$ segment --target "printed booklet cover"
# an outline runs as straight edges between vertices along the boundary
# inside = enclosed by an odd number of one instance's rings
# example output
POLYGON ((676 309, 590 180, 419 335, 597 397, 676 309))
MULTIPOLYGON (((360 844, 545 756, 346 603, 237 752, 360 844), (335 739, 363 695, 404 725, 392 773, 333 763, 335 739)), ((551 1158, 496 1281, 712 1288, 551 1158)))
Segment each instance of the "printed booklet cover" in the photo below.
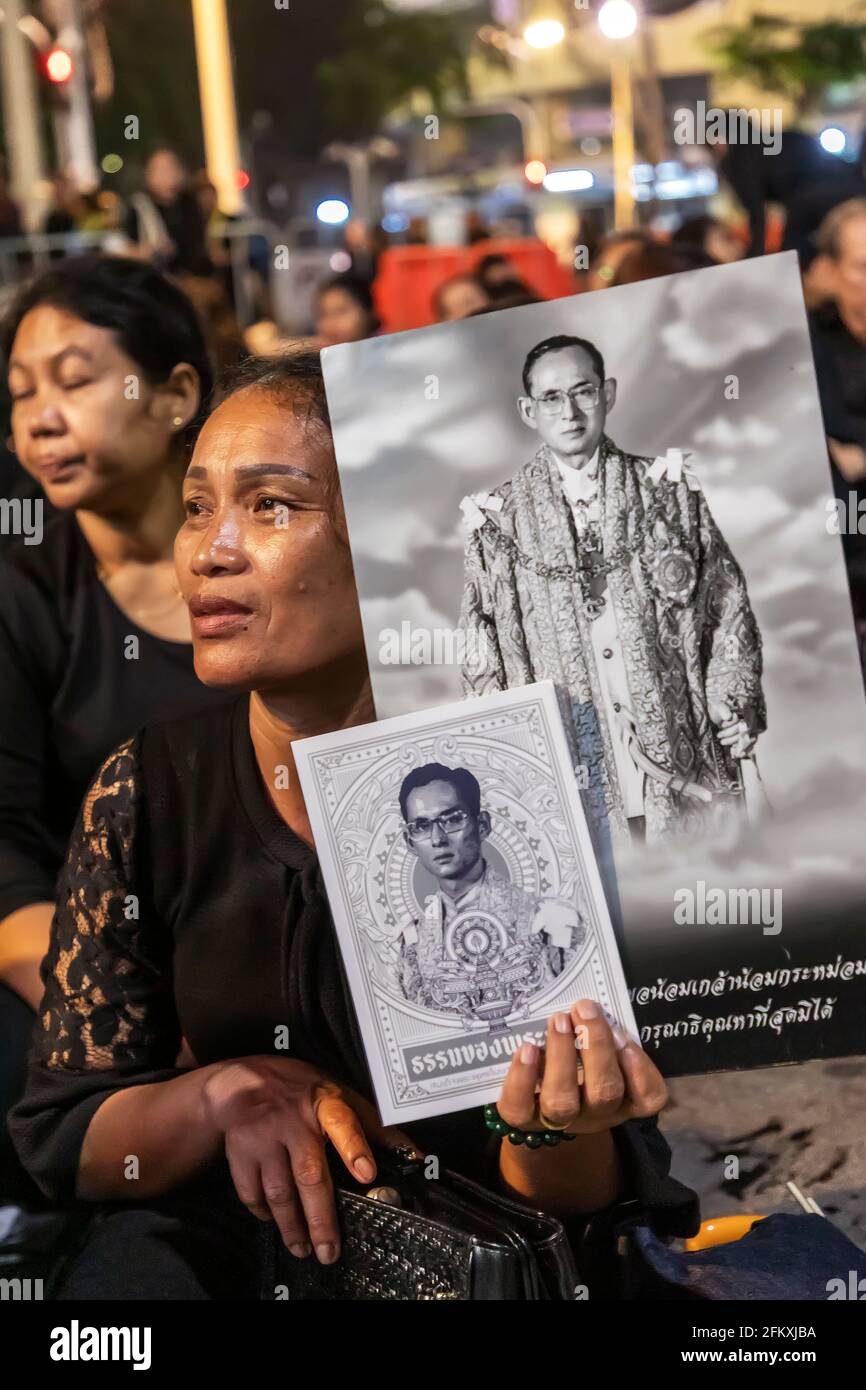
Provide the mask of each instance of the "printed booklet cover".
POLYGON ((548 1016, 585 997, 594 999, 633 1037, 637 1031, 614 935, 572 768, 553 685, 545 682, 301 741, 294 745, 296 763, 384 1123, 398 1123, 495 1101, 513 1054, 523 1041, 543 1042, 548 1016))

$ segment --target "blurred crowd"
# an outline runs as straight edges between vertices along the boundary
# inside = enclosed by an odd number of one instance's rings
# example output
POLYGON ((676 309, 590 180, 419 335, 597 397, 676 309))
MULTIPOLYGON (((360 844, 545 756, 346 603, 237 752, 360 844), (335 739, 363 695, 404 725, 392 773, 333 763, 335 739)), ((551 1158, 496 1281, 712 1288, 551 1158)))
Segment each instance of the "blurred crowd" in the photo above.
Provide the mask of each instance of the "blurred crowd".
MULTIPOLYGON (((646 227, 609 231, 597 209, 583 214, 571 265, 555 294, 588 292, 738 260, 774 249, 795 249, 800 259, 834 487, 845 515, 858 517, 866 495, 866 186, 861 159, 849 165, 825 154, 813 138, 791 130, 776 158, 765 159, 760 145, 713 150, 724 186, 735 195, 737 208, 727 219, 705 213, 687 216, 673 231, 646 227)), ((389 331, 383 260, 396 245, 433 253, 426 219, 414 216, 398 237, 354 220, 344 226, 341 242, 322 255, 324 271, 309 289, 294 323, 279 323, 271 295, 274 248, 263 233, 220 210, 216 188, 204 169, 191 175, 175 150, 163 145, 150 151, 139 186, 125 201, 107 189, 82 194, 64 174, 56 174, 41 233, 65 240, 51 243, 52 262, 75 252, 77 235, 96 234, 104 252, 138 259, 169 275, 197 309, 217 372, 229 371, 249 356, 277 355, 299 344, 322 347, 365 339, 389 331), (245 313, 239 313, 238 277, 243 276, 245 313)), ((468 212, 464 229, 465 255, 457 273, 431 255, 427 275, 432 287, 424 321, 447 322, 538 302, 552 295, 509 249, 527 244, 503 227, 487 225, 478 211, 468 212)), ((866 642, 866 536, 850 528, 842 536, 861 646, 866 642)), ((22 236, 22 220, 0 169, 0 240, 22 236)), ((7 495, 21 483, 7 477, 14 466, 9 457, 2 466, 7 495)), ((34 270, 19 251, 16 281, 34 270)))

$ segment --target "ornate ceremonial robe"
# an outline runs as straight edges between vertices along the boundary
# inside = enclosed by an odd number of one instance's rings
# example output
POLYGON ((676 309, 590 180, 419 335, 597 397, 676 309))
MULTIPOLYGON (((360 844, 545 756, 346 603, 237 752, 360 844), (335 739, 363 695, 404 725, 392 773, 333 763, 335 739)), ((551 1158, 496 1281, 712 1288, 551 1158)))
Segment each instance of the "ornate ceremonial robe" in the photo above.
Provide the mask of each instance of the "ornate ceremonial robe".
POLYGON ((534 897, 485 865, 483 876, 476 885, 451 905, 440 891, 427 897, 422 918, 402 933, 399 969, 400 988, 407 998, 430 1007, 440 1007, 434 1001, 431 983, 450 958, 446 950, 445 935, 447 922, 459 916, 471 916, 473 908, 482 914, 488 914, 502 924, 510 948, 525 945, 538 935, 541 939, 541 980, 536 985, 536 990, 549 984, 559 973, 586 936, 586 929, 576 907, 559 899, 534 897))
MULTIPOLYGON (((687 475, 676 481, 659 474, 653 459, 625 454, 605 436, 599 452, 598 490, 602 549, 607 575, 607 603, 612 603, 623 648, 636 732, 641 748, 656 766, 713 792, 709 808, 648 775, 645 792, 646 838, 654 842, 706 827, 708 818, 726 818, 742 809, 742 785, 736 762, 718 741, 707 704, 727 704, 739 715, 749 709, 755 732, 766 728, 760 637, 741 570, 714 521, 698 484, 687 475)), ((466 694, 481 694, 549 678, 555 683, 588 816, 598 830, 624 839, 628 830, 586 613, 587 586, 579 544, 555 459, 544 446, 513 478, 476 503, 468 518, 461 625, 466 638, 463 681, 466 694)))

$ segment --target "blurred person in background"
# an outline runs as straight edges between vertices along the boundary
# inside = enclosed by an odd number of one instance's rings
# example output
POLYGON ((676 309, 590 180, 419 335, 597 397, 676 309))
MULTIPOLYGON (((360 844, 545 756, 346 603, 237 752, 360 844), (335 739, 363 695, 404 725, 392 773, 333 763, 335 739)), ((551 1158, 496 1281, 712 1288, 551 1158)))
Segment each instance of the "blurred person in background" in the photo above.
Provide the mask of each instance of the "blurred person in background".
POLYGON ((817 244, 827 302, 810 315, 810 328, 829 450, 837 473, 846 485, 866 481, 866 198, 849 200, 835 208, 820 226, 817 244))
POLYGON ((653 237, 647 232, 636 229, 608 233, 599 241, 590 262, 590 267, 586 276, 585 289, 589 291, 609 287, 613 282, 621 262, 629 252, 643 246, 655 244, 653 237))
POLYGON ((188 188, 185 169, 177 154, 169 147, 159 147, 150 154, 145 165, 143 190, 131 196, 123 230, 129 242, 128 253, 149 260, 158 268, 174 274, 209 275, 213 269, 206 245, 206 222, 195 194, 188 188))
POLYGON ((358 219, 353 219, 346 224, 344 235, 344 244, 345 250, 351 261, 350 271, 353 276, 372 284, 377 275, 380 258, 389 245, 388 235, 378 223, 370 226, 358 219))
POLYGON ((433 295, 432 306, 437 322, 447 322, 466 318, 491 306, 491 295, 475 273, 464 272, 446 279, 438 285, 433 295))
MULTIPOLYGON (((42 232, 47 235, 55 235, 68 234, 80 228, 85 214, 84 200, 72 180, 63 173, 58 171, 52 179, 51 204, 42 223, 42 232)), ((51 258, 56 258, 62 252, 54 251, 51 258)))
POLYGON ((201 322, 210 356, 219 375, 234 368, 249 354, 243 332, 237 320, 232 301, 219 277, 190 277, 179 278, 179 286, 191 301, 201 322))
POLYGON ((708 263, 727 264, 743 259, 747 251, 745 243, 729 225, 710 215, 701 215, 686 219, 669 239, 672 246, 701 253, 708 258, 708 263))
POLYGON ((511 261, 504 255, 500 253, 492 253, 482 257, 475 266, 474 273, 486 290, 491 291, 503 283, 512 282, 519 279, 518 273, 511 261))
POLYGON ((851 164, 824 150, 815 135, 796 129, 780 131, 780 147, 768 155, 765 151, 773 147, 762 143, 760 131, 754 127, 750 141, 708 146, 708 151, 718 164, 720 175, 730 186, 748 215, 749 231, 748 256, 762 255, 766 248, 767 204, 779 204, 785 209, 785 222, 781 250, 796 249, 802 268, 807 268, 815 253, 814 236, 822 220, 834 206, 866 190, 862 169, 858 163, 851 164))
POLYGON ((370 284, 348 273, 334 276, 321 284, 316 291, 314 311, 316 337, 323 346, 359 341, 374 336, 381 327, 376 311, 370 284))
POLYGON ((0 163, 0 238, 9 238, 22 236, 22 224, 20 210, 9 191, 5 168, 0 163))
MULTIPOLYGON (((809 274, 820 269, 825 299, 808 317, 834 489, 843 517, 861 518, 866 529, 866 198, 857 198, 838 205, 828 214, 817 233, 818 254, 809 274)), ((842 530, 842 541, 855 601, 863 612, 863 588, 866 554, 866 536, 846 525, 842 530)))
MULTIPOLYGON (((88 256, 66 260, 23 288, 3 324, 2 345, 12 403, 12 442, 21 467, 42 488, 56 511, 37 546, 18 540, 0 562, 0 1027, 4 1042, 0 1091, 7 1108, 23 1081, 24 1057, 42 987, 38 974, 55 906, 56 882, 79 804, 95 770, 108 751, 150 718, 200 710, 216 700, 194 673, 187 610, 178 593, 171 556, 174 537, 183 516, 180 482, 213 382, 202 329, 187 298, 161 274, 141 261, 88 256)), ((0 1203, 21 1194, 15 1162, 5 1138, 5 1111, 0 1142, 0 1203)))
POLYGON ((497 309, 521 307, 541 302, 540 298, 525 282, 518 278, 514 278, 501 281, 489 290, 490 299, 492 307, 497 309))
POLYGON ((495 308, 518 307, 539 302, 539 296, 523 281, 515 267, 508 258, 499 252, 482 257, 475 267, 474 273, 488 294, 491 303, 495 308))
POLYGON ((707 254, 695 247, 648 242, 634 246, 621 258, 610 282, 611 287, 635 283, 662 276, 710 266, 715 264, 707 254))
MULTIPOLYGON (((269 285, 270 248, 266 237, 250 228, 245 228, 241 217, 223 212, 219 206, 218 191, 205 169, 197 171, 192 181, 192 189, 204 222, 207 253, 213 274, 209 277, 199 276, 201 296, 208 305, 217 303, 213 295, 208 293, 210 279, 221 285, 225 302, 222 322, 219 327, 220 340, 225 339, 230 316, 233 320, 237 304, 236 277, 238 270, 245 279, 245 287, 252 302, 256 318, 267 317, 271 312, 269 285), (237 263, 232 254, 233 243, 238 245, 240 252, 237 263), (231 229, 238 233, 237 240, 231 229)), ((192 277, 180 276, 181 283, 199 307, 195 289, 190 284, 192 277)), ((226 360, 218 353, 220 366, 226 360)))
POLYGON ((472 209, 467 215, 465 225, 466 241, 470 246, 482 241, 489 240, 491 236, 490 228, 480 212, 472 209))

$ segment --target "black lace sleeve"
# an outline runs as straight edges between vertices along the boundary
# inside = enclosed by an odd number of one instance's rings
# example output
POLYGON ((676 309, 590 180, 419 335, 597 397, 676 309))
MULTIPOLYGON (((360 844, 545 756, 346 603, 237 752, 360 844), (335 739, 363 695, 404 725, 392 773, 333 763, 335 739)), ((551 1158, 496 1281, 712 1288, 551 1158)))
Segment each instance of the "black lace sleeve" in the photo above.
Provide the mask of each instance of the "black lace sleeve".
POLYGON ((143 817, 137 739, 120 746, 102 765, 83 802, 60 881, 49 949, 41 969, 44 986, 25 1093, 10 1115, 10 1127, 22 1161, 47 1195, 57 1198, 73 1196, 81 1144, 93 1113, 114 1089, 172 1077, 181 1037, 172 990, 172 942, 169 930, 154 918, 145 893, 139 893, 140 823, 143 817))

